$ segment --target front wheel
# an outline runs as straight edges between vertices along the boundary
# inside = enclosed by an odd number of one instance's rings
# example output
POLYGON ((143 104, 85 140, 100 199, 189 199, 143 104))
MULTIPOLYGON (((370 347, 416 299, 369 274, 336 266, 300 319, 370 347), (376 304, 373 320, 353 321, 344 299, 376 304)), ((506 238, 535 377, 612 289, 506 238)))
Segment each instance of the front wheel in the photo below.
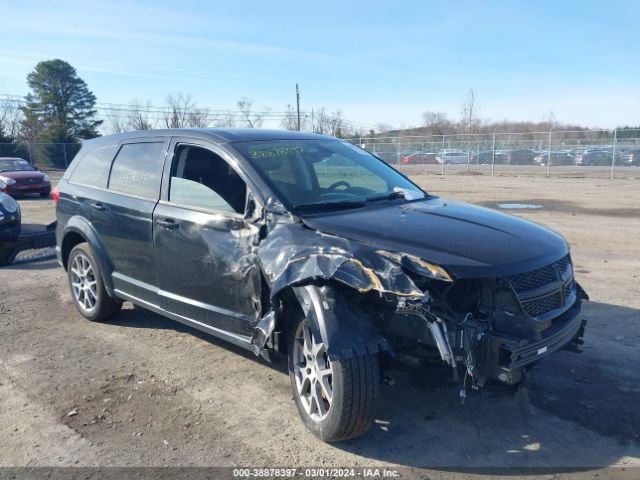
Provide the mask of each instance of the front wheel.
POLYGON ((321 338, 315 338, 306 318, 301 313, 290 332, 289 371, 294 399, 300 416, 308 429, 325 442, 333 442, 356 437, 368 430, 373 422, 374 408, 378 394, 380 381, 378 359, 377 355, 370 354, 341 360, 329 360, 326 347, 321 338))

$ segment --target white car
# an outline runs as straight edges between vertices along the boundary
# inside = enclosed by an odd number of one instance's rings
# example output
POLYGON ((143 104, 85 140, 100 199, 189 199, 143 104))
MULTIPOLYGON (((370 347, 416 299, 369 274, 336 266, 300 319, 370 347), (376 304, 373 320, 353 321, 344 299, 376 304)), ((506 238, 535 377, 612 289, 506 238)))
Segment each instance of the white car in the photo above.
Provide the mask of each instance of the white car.
POLYGON ((461 150, 442 150, 436 157, 439 163, 450 164, 467 164, 468 158, 466 152, 461 150))

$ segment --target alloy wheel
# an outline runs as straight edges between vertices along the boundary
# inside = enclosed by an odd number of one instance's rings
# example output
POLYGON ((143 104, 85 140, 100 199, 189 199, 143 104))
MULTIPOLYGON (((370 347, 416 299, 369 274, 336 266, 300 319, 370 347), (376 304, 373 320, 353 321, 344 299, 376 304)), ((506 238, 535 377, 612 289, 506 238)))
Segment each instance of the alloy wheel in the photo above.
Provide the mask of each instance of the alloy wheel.
POLYGON ((296 392, 305 411, 313 421, 319 422, 325 419, 329 412, 333 398, 333 368, 328 358, 325 344, 315 339, 309 326, 305 321, 301 321, 296 331, 293 349, 293 368, 296 388, 296 392))
POLYGON ((98 288, 95 272, 88 257, 79 252, 74 258, 70 269, 71 275, 71 284, 74 297, 77 303, 83 311, 90 312, 96 307, 98 296, 97 288, 98 288))

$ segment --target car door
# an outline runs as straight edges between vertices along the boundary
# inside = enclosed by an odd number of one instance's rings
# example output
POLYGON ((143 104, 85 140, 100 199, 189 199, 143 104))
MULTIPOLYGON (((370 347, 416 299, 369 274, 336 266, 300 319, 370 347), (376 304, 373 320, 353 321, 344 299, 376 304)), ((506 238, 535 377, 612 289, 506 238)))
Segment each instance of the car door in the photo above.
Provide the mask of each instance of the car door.
POLYGON ((111 165, 107 188, 93 190, 90 203, 91 220, 108 254, 114 269, 112 276, 115 289, 141 300, 152 303, 157 303, 155 280, 155 260, 153 250, 153 238, 152 215, 159 198, 163 168, 169 137, 164 138, 136 138, 122 142, 111 165))
POLYGON ((259 227, 244 219, 247 191, 247 185, 236 169, 229 164, 229 155, 213 144, 178 138, 171 141, 163 183, 161 199, 153 214, 156 273, 163 309, 214 330, 249 336, 261 313, 261 277, 256 255, 259 227))

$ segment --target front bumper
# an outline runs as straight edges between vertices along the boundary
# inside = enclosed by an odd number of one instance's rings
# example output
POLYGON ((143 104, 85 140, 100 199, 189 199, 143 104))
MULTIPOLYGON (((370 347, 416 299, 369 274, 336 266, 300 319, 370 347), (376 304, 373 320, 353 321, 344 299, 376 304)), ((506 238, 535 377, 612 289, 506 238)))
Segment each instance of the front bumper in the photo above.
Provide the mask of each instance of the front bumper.
POLYGON ((13 196, 18 195, 40 193, 46 193, 51 191, 51 183, 40 183, 36 184, 15 184, 8 186, 3 192, 13 196))
POLYGON ((581 306, 581 301, 577 300, 566 312, 556 319, 550 327, 542 332, 542 340, 531 342, 516 339, 493 332, 487 335, 486 341, 486 347, 483 364, 479 366, 480 371, 488 378, 507 384, 515 384, 521 381, 524 369, 550 354, 572 344, 581 343, 587 321, 580 318, 581 306))

